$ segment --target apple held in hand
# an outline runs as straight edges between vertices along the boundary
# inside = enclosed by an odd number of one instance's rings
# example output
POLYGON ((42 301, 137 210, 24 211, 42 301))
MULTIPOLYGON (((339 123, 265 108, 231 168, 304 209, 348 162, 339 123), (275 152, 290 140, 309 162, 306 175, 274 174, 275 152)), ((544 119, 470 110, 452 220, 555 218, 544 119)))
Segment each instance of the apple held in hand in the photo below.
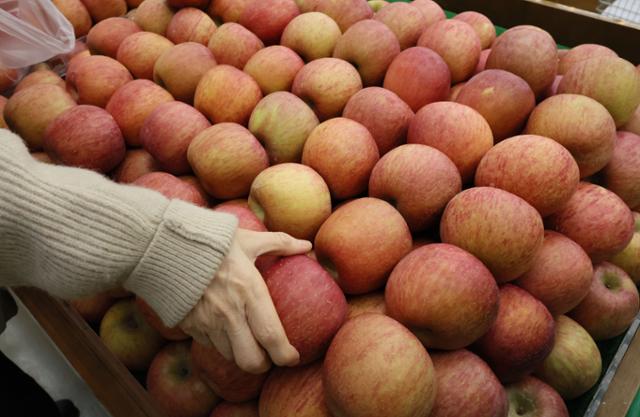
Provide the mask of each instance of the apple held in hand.
POLYGON ((427 352, 418 339, 408 330, 398 322, 386 316, 378 314, 364 314, 346 322, 335 337, 326 355, 323 367, 323 380, 326 403, 332 415, 348 417, 368 416, 387 417, 426 417, 430 414, 436 395, 436 378, 432 362, 427 352))
POLYGON ((147 374, 147 389, 151 397, 169 417, 208 417, 214 406, 219 402, 218 398, 196 373, 190 355, 190 342, 170 343, 155 356, 147 374))
POLYGON ((569 413, 565 404, 562 398, 553 388, 535 377, 527 376, 523 380, 506 386, 509 406, 509 416, 536 417, 569 417, 569 413))

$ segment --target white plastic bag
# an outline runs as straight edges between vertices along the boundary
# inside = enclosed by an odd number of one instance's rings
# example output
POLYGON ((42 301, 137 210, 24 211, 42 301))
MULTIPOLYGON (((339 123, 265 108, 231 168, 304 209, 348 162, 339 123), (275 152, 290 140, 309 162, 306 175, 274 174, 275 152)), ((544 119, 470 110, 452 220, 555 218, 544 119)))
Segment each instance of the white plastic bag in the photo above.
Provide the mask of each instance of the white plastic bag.
POLYGON ((47 60, 59 54, 65 54, 71 51, 75 44, 74 28, 71 24, 53 4, 50 0, 0 0, 0 65, 9 68, 24 68, 47 60))

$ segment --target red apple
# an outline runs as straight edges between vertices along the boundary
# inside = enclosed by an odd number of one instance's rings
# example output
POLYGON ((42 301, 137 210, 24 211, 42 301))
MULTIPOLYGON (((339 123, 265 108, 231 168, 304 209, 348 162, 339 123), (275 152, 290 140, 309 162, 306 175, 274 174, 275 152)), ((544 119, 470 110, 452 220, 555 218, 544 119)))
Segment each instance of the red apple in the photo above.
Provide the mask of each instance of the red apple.
POLYGON ((155 356, 147 374, 147 389, 154 402, 170 417, 208 417, 214 406, 218 403, 219 399, 194 371, 194 367, 190 355, 190 342, 170 343, 155 356))
POLYGON ((446 19, 446 15, 444 11, 435 1, 431 0, 413 0, 410 4, 416 7, 422 12, 426 19, 426 28, 437 22, 446 19))
POLYGON ((535 377, 529 376, 518 382, 509 385, 505 387, 509 403, 509 415, 516 415, 524 417, 569 417, 569 413, 565 404, 562 398, 553 388, 535 377))
POLYGON ((452 245, 444 244, 431 244, 416 249, 403 258, 396 266, 390 276, 385 291, 385 302, 388 315, 399 321, 412 330, 427 348, 442 349, 459 349, 473 343, 490 329, 496 319, 498 312, 498 288, 494 279, 489 270, 476 258, 467 252, 452 245))
POLYGON ((519 133, 524 126, 529 115, 535 106, 535 97, 533 92, 526 81, 514 74, 502 70, 490 69, 481 72, 470 79, 461 90, 456 100, 459 103, 467 105, 478 111, 487 121, 491 127, 496 142, 519 133))
POLYGON ((292 86, 292 92, 312 107, 321 121, 340 115, 349 99, 362 88, 362 82, 356 69, 346 61, 336 58, 321 58, 307 64, 297 73, 292 86))
POLYGON ((530 269, 537 253, 542 245, 544 232, 542 219, 537 211, 523 199, 504 190, 488 187, 476 187, 464 191, 453 198, 446 207, 440 225, 441 242, 453 244, 468 251, 485 263, 492 272, 498 283, 511 281, 530 269))
POLYGON ((561 234, 551 231, 545 231, 544 242, 541 249, 537 254, 531 268, 514 282, 526 290, 539 300, 544 303, 552 315, 564 314, 571 310, 580 303, 588 293, 593 274, 593 269, 590 258, 578 244, 561 234))
POLYGON ((332 339, 345 320, 347 312, 347 304, 344 295, 332 278, 316 261, 304 255, 282 258, 264 274, 264 278, 277 311, 290 342, 298 351, 300 355, 300 364, 304 365, 312 362, 323 356, 332 339))
POLYGON ((626 205, 618 196, 602 187, 589 183, 581 182, 577 190, 565 206, 547 219, 552 228, 578 243, 595 262, 605 260, 623 250, 631 240, 633 236, 634 224, 632 213, 626 205))
POLYGON ((90 323, 99 323, 110 308, 116 301, 108 292, 102 292, 91 296, 72 300, 68 303, 81 315, 83 319, 90 323))
POLYGON ((200 196, 200 201, 205 201, 205 207, 207 207, 213 203, 214 199, 207 193, 199 179, 193 175, 185 175, 178 177, 178 178, 185 183, 191 186, 193 186, 200 196))
POLYGON ((133 80, 132 76, 127 68, 119 62, 112 58, 105 56, 96 55, 92 56, 83 57, 73 61, 73 65, 69 67, 66 78, 68 87, 74 91, 77 95, 78 104, 88 104, 104 108, 114 93, 125 84, 133 80))
POLYGON ((92 17, 93 21, 97 23, 108 18, 123 16, 127 11, 127 5, 125 0, 80 0, 84 5, 92 17))
POLYGON ((606 188, 615 193, 630 207, 635 207, 640 205, 640 136, 630 132, 618 131, 614 151, 611 159, 602 172, 604 179, 603 183, 606 188))
POLYGON ((389 66, 393 60, 400 52, 400 45, 395 35, 385 24, 375 20, 367 19, 356 23, 349 28, 338 40, 333 51, 333 56, 352 63, 359 73, 364 86, 380 85, 389 66))
POLYGON ((429 146, 418 144, 406 144, 394 149, 383 156, 373 169, 369 181, 369 196, 379 198, 390 202, 401 213, 412 232, 417 233, 425 230, 435 224, 448 202, 461 191, 461 180, 460 175, 454 163, 442 152, 429 146))
POLYGON ((462 183, 468 183, 473 179, 477 166, 482 158, 493 145, 493 136, 489 124, 478 112, 468 106, 453 102, 437 102, 426 105, 419 111, 410 123, 407 138, 408 143, 428 145, 444 153, 456 166, 462 178, 462 183))
POLYGON ((249 60, 244 67, 244 71, 252 77, 259 85, 264 95, 279 91, 289 91, 298 72, 304 65, 302 59, 292 50, 283 46, 275 45, 257 51, 249 60))
POLYGON ((215 20, 225 22, 238 22, 246 6, 249 4, 250 0, 217 0, 211 1, 207 10, 208 14, 215 20))
POLYGON ((129 36, 123 40, 118 49, 117 56, 117 60, 123 64, 133 74, 135 78, 141 78, 153 80, 154 67, 159 57, 166 51, 175 45, 170 41, 162 36, 152 32, 138 32, 129 36))
POLYGON ((217 199, 229 199, 243 197, 248 195, 251 185, 257 175, 268 167, 268 161, 267 154, 255 137, 244 127, 234 123, 220 123, 202 131, 191 140, 186 155, 191 166, 207 192, 217 199))
POLYGON ((417 338, 401 324, 386 316, 378 314, 364 314, 346 322, 335 337, 327 353, 323 366, 323 380, 326 403, 332 416, 416 417, 429 415, 435 400, 437 383, 432 363, 428 353, 417 338))
POLYGON ((425 30, 418 42, 418 46, 429 48, 439 54, 447 64, 451 73, 451 79, 452 83, 456 83, 464 81, 472 76, 480 58, 481 48, 480 38, 471 26, 465 22, 453 19, 446 20, 437 22, 425 30))
POLYGON ((596 44, 582 44, 574 47, 568 51, 560 58, 558 68, 558 74, 562 75, 566 74, 573 65, 579 62, 596 57, 601 57, 605 56, 612 57, 619 57, 613 50, 605 46, 596 44))
POLYGON ((382 287, 394 266, 411 250, 411 237, 409 229, 400 213, 389 204, 376 198, 360 198, 346 203, 335 210, 318 231, 315 241, 315 249, 318 259, 331 273, 346 294, 363 294, 382 287))
POLYGON ((376 291, 367 294, 352 296, 347 299, 348 305, 348 311, 346 320, 348 320, 366 313, 387 314, 386 309, 384 292, 380 291, 376 291))
POLYGON ((218 405, 213 411, 210 417, 259 417, 258 410, 258 405, 254 400, 253 402, 237 403, 223 402, 218 405))
POLYGON ((99 335, 106 347, 129 369, 133 371, 143 371, 147 369, 155 356, 165 342, 157 332, 147 324, 142 315, 135 306, 134 299, 125 299, 114 304, 105 314, 100 324, 99 335))
POLYGON ((169 6, 176 8, 190 8, 188 7, 198 8, 202 9, 208 6, 211 0, 167 0, 169 6))
POLYGON ((504 388, 486 363, 476 355, 464 349, 450 352, 431 353, 436 376, 437 390, 435 402, 430 417, 478 417, 482 416, 503 417, 507 416, 508 403, 504 388))
POLYGON ((123 160, 113 173, 113 178, 116 182, 123 183, 131 183, 143 175, 148 173, 160 171, 161 169, 158 163, 146 150, 140 149, 134 149, 126 152, 125 156, 123 160))
POLYGON ((300 12, 296 4, 293 0, 263 0, 259 1, 247 2, 240 16, 239 23, 257 35, 264 43, 269 45, 278 43, 285 28, 292 19, 299 15, 300 12))
POLYGON ((508 383, 517 381, 535 370, 544 360, 551 351, 554 343, 554 321, 552 315, 542 303, 524 290, 512 285, 508 284, 500 287, 499 308, 497 318, 487 333, 478 340, 476 348, 480 356, 486 360, 501 381, 508 383))
POLYGON ((19 69, 10 69, 0 65, 0 93, 6 91, 10 88, 15 85, 15 84, 19 79, 21 75, 19 69))
POLYGON ((335 118, 322 123, 313 130, 304 144, 304 150, 302 156, 302 163, 316 170, 325 180, 334 199, 344 199, 354 197, 365 192, 370 175, 379 158, 379 154, 375 141, 367 129, 359 123, 345 118, 335 118))
POLYGON ((399 42, 401 50, 416 46, 419 39, 428 25, 426 17, 418 8, 406 3, 394 3, 385 6, 375 14, 374 19, 383 23, 395 34, 399 42))
POLYGON ((199 206, 206 207, 207 203, 197 188, 193 185, 183 181, 170 174, 162 172, 154 172, 143 175, 136 180, 131 184, 147 188, 159 192, 169 199, 178 199, 186 201, 199 206))
POLYGON ((331 214, 331 201, 329 189, 321 176, 312 169, 304 165, 292 163, 285 163, 272 166, 261 172, 252 183, 249 198, 249 205, 254 213, 261 219, 270 231, 282 231, 300 239, 312 240, 320 227, 331 214))
POLYGON ((630 119, 620 130, 627 131, 633 133, 637 135, 640 135, 640 106, 637 107, 630 119))
POLYGON ((485 49, 481 51, 479 59, 476 67, 473 74, 475 75, 485 70, 486 68, 486 62, 491 52, 491 51, 490 47, 489 49, 485 49))
POLYGON ((480 13, 473 11, 465 11, 454 16, 454 19, 462 21, 470 25, 474 29, 480 40, 482 50, 490 48, 496 37, 496 30, 494 25, 488 17, 480 13))
POLYGON ((191 347, 191 358, 196 370, 197 375, 219 396, 227 401, 234 402, 242 402, 251 400, 257 398, 269 373, 255 374, 247 373, 238 367, 235 362, 226 360, 214 347, 202 345, 194 341, 191 347))
POLYGON ((8 100, 6 97, 0 95, 0 128, 8 128, 3 115, 4 109, 8 100))
POLYGON ((162 321, 155 311, 140 297, 136 297, 135 302, 137 307, 147 323, 153 328, 165 339, 172 341, 181 341, 189 338, 189 336, 182 331, 179 327, 167 327, 162 321))
POLYGON ((249 75, 234 67, 227 65, 218 65, 207 72, 199 82, 195 92, 194 101, 195 107, 210 119, 212 123, 232 122, 244 125, 248 121, 252 111, 262 97, 259 85, 249 75))
POLYGON ((250 58, 258 51, 264 47, 263 42, 254 34, 240 24, 230 22, 222 25, 211 35, 208 45, 208 47, 213 53, 217 62, 220 64, 230 65, 242 70, 250 58))
POLYGON ((55 72, 51 70, 46 69, 34 71, 22 78, 19 83, 15 86, 14 93, 38 84, 49 84, 56 85, 62 88, 65 88, 65 81, 55 72))
POLYGON ((595 341, 610 339, 624 333, 634 320, 638 313, 640 306, 638 291, 634 283, 624 270, 611 263, 604 262, 594 266, 594 272, 589 292, 576 308, 568 315, 586 329, 595 341))
POLYGON ((451 74, 445 61, 436 53, 428 48, 420 47, 413 47, 403 51, 393 60, 388 69, 384 81, 384 88, 394 92, 416 112, 423 106, 433 102, 445 100, 448 96, 451 82, 451 74))
POLYGON ((145 0, 137 7, 134 22, 144 31, 156 33, 160 35, 165 36, 169 24, 176 12, 167 4, 167 0, 145 0))
POLYGON ((213 20, 204 11, 192 7, 188 7, 180 10, 174 15, 166 29, 166 37, 174 43, 178 44, 186 42, 195 42, 207 46, 212 35, 216 31, 216 26, 213 20))
POLYGON ((92 25, 92 21, 88 11, 80 0, 53 0, 52 2, 72 25, 74 30, 75 37, 80 38, 87 35, 92 25))
POLYGON ((326 14, 336 21, 343 33, 351 26, 359 21, 372 18, 373 16, 373 12, 365 0, 315 0, 314 3, 313 10, 326 14))
POLYGON ((633 213, 635 224, 634 236, 625 249, 610 259, 610 262, 618 266, 627 272, 632 280, 637 284, 640 283, 640 213, 634 212, 633 213))
POLYGON ((338 25, 335 21, 325 14, 317 12, 309 12, 298 16, 291 20, 282 33, 281 44, 293 50, 307 62, 317 59, 327 57, 331 57, 335 46, 342 33, 338 25))
POLYGON ((114 92, 106 106, 106 110, 112 115, 118 124, 128 145, 133 147, 142 145, 139 133, 145 119, 162 103, 173 101, 173 98, 170 93, 149 80, 134 80, 123 85, 114 92))
POLYGON ((100 22, 92 27, 87 36, 87 45, 92 54, 106 55, 115 59, 117 55, 117 51, 122 41, 130 35, 142 31, 136 23, 129 19, 122 17, 111 17, 100 22))

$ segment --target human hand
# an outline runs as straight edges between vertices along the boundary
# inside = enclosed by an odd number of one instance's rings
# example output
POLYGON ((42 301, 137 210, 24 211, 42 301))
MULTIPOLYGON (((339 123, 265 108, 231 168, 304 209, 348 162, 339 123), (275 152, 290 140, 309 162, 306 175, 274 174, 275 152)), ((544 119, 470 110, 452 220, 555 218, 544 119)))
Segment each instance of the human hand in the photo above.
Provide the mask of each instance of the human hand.
POLYGON ((215 276, 196 305, 180 324, 183 331, 190 335, 199 343, 206 345, 213 345, 228 360, 234 360, 241 369, 251 373, 262 373, 267 371, 271 365, 270 359, 279 366, 291 366, 298 363, 299 355, 295 348, 290 344, 270 296, 267 286, 254 264, 257 257, 266 254, 286 256, 307 253, 312 247, 310 242, 296 239, 284 233, 256 232, 238 228, 229 251, 215 276))

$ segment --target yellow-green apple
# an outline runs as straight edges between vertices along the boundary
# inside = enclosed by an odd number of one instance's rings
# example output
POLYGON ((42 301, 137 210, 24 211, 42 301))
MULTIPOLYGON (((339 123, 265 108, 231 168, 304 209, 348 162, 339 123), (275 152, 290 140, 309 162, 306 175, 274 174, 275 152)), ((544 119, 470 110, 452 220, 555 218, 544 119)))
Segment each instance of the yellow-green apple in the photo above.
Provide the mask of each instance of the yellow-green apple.
POLYGON ((322 369, 323 365, 320 361, 307 366, 292 368, 277 368, 268 377, 261 393, 259 403, 259 416, 264 417, 281 417, 285 416, 306 417, 331 417, 325 401, 325 395, 323 390, 322 369))
POLYGON ((133 371, 143 371, 147 369, 155 356, 165 342, 158 332, 148 325, 142 315, 137 308, 133 299, 124 299, 114 304, 106 313, 100 323, 99 335, 105 345, 127 368, 133 371))
POLYGON ((375 198, 360 198, 346 203, 335 210, 318 231, 315 241, 315 251, 318 259, 332 274, 345 293, 350 294, 363 294, 381 288, 394 267, 411 250, 412 240, 409 228, 399 212, 386 202, 375 198))
POLYGON ((507 417, 508 404, 505 389, 487 364, 475 354, 464 349, 447 352, 438 352, 430 353, 436 375, 437 391, 434 405, 430 417, 477 417, 481 416, 502 417, 507 417))
POLYGON ((371 8, 374 13, 377 12, 384 7, 390 3, 384 0, 368 0, 367 2, 371 8))
POLYGON ((634 234, 632 239, 624 250, 623 250, 610 259, 610 262, 618 266, 627 272, 632 280, 637 284, 640 283, 640 213, 634 212, 633 213, 635 224, 634 234))
POLYGON ((315 112, 321 121, 340 115, 349 99, 362 88, 362 82, 358 72, 349 62, 336 58, 320 58, 307 64, 297 73, 292 86, 292 92, 308 104, 315 112))
POLYGON ((373 17, 373 12, 365 0, 315 0, 315 5, 313 6, 313 10, 326 14, 336 21, 343 33, 352 25, 361 20, 369 19, 373 17))
POLYGON ((186 42, 174 46, 170 48, 159 57, 154 66, 153 78, 156 83, 162 86, 166 89, 178 100, 189 103, 193 102, 195 91, 199 82, 205 74, 217 64, 213 54, 206 46, 193 42, 186 42))
POLYGON ((8 128, 8 127, 4 119, 3 112, 4 114, 4 109, 8 100, 6 97, 0 95, 0 128, 8 128))
POLYGON ((358 70, 364 86, 380 85, 389 66, 393 60, 400 52, 399 43, 394 33, 384 24, 376 20, 366 19, 352 25, 338 40, 332 55, 349 62, 358 70))
POLYGON ((564 315, 555 317, 555 338, 552 351, 536 371, 535 375, 553 388, 566 400, 574 399, 585 393, 595 385, 599 379, 602 369, 602 362, 600 352, 593 339, 585 329, 572 319, 564 315))
POLYGON ((407 142, 411 144, 423 144, 437 149, 445 154, 456 166, 461 176, 463 185, 473 180, 476 168, 482 158, 493 146, 493 135, 490 127, 486 120, 475 110, 468 106, 453 102, 437 102, 426 105, 418 111, 409 125, 407 142))
POLYGON ((292 19, 299 15, 300 12, 294 0, 263 0, 259 1, 251 1, 246 4, 239 19, 239 23, 255 34, 267 45, 278 44, 282 34, 285 28, 292 19))
POLYGON ((571 152, 579 167, 581 178, 587 177, 601 170, 610 161, 615 145, 615 122, 604 106, 589 97, 576 94, 558 94, 545 100, 534 109, 529 118, 525 131, 528 134, 545 136, 553 139, 562 145, 571 152))
POLYGON ((249 60, 244 67, 244 71, 252 77, 259 85, 264 95, 279 91, 289 91, 298 72, 304 65, 303 60, 293 51, 285 46, 275 45, 257 51, 249 60))
POLYGON ((446 15, 444 11, 435 1, 431 0, 413 0, 410 4, 416 7, 422 12, 426 19, 426 28, 437 22, 446 19, 446 15))
POLYGON ((137 25, 144 31, 151 32, 164 36, 166 35, 167 28, 175 13, 175 11, 167 4, 167 0, 144 0, 137 8, 134 20, 137 25))
POLYGON ((540 214, 522 198, 501 189, 489 187, 476 187, 464 191, 453 198, 446 207, 440 225, 441 242, 454 244, 476 256, 490 269, 499 284, 513 280, 531 268, 538 250, 542 247, 544 233, 543 224, 540 214))
POLYGON ((505 387, 507 395, 509 407, 509 416, 514 417, 518 416, 525 417, 569 417, 569 412, 562 398, 555 389, 538 379, 532 376, 528 376, 521 380, 505 387))
POLYGON ((480 13, 473 11, 466 11, 455 15, 453 19, 462 21, 470 25, 479 37, 482 50, 490 48, 496 37, 496 30, 494 25, 488 17, 480 13))
POLYGON ((182 331, 179 327, 167 327, 162 321, 155 311, 140 297, 136 297, 135 302, 137 307, 147 323, 153 328, 165 339, 172 341, 179 341, 188 339, 190 337, 182 331))
POLYGON ((476 258, 468 252, 449 244, 428 244, 412 251, 397 264, 390 276, 385 291, 385 303, 388 315, 399 321, 413 331, 427 348, 452 350, 465 347, 476 341, 489 330, 494 323, 498 314, 498 287, 494 278, 488 269, 476 258))
POLYGON ((416 46, 419 38, 427 27, 427 20, 423 13, 417 8, 409 4, 400 2, 387 5, 375 14, 374 19, 383 23, 395 34, 399 42, 401 50, 416 46))
POLYGON ((168 5, 175 8, 187 8, 189 7, 202 9, 208 6, 211 0, 168 0, 168 5))
POLYGON ((6 103, 3 114, 5 122, 10 129, 20 135, 32 151, 41 150, 46 128, 55 118, 77 104, 64 88, 51 84, 38 84, 13 94, 6 103))
POLYGON ((117 56, 117 51, 122 41, 130 35, 142 31, 136 23, 129 19, 122 17, 113 17, 103 20, 92 27, 87 36, 87 45, 92 54, 105 55, 115 59, 117 56))
POLYGON ((97 294, 90 296, 72 300, 69 303, 82 317, 85 320, 90 323, 99 323, 108 310, 117 301, 107 292, 102 292, 97 294))
POLYGON ((624 249, 632 239, 634 231, 634 221, 632 213, 625 203, 614 193, 600 186, 591 183, 581 182, 576 191, 565 206, 548 218, 549 224, 553 229, 565 235, 580 245, 593 260, 597 262, 608 259, 624 249))
POLYGON ((47 69, 32 72, 21 79, 19 83, 15 86, 14 93, 25 89, 37 84, 50 84, 57 85, 65 89, 65 81, 54 71, 47 69))
POLYGON ((116 182, 123 183, 131 183, 140 177, 148 173, 161 171, 161 168, 156 160, 144 149, 133 149, 127 151, 122 162, 113 173, 112 177, 116 182))
POLYGON ((228 199, 244 197, 248 195, 252 183, 258 174, 269 166, 267 154, 256 138, 243 126, 233 123, 219 123, 202 131, 191 140, 187 153, 187 158, 194 172, 201 182, 206 191, 214 197, 220 199, 228 199))
POLYGON ((139 132, 145 120, 160 104, 173 101, 171 94, 161 87, 151 81, 142 79, 138 80, 134 80, 123 85, 114 92, 106 106, 106 110, 112 115, 118 124, 128 145, 132 147, 141 146, 141 141, 139 136, 139 132))
POLYGON ((482 187, 494 187, 506 190, 522 198, 538 210, 541 216, 545 217, 561 209, 569 200, 577 188, 580 178, 579 167, 569 151, 557 142, 544 136, 532 135, 519 135, 505 140, 497 144, 486 153, 478 165, 475 176, 475 185, 482 187))
POLYGON ((594 272, 589 292, 586 296, 568 315, 583 327, 592 337, 596 341, 609 339, 624 333, 631 324, 637 315, 640 307, 639 295, 635 284, 624 270, 615 265, 608 262, 603 262, 594 266, 594 272))
POLYGON ((618 128, 629 121, 634 111, 640 104, 640 74, 632 64, 624 59, 610 56, 601 56, 578 62, 571 66, 564 76, 558 88, 559 93, 581 94, 593 98, 604 106, 612 116, 618 128))
POLYGON ((87 105, 78 105, 70 108, 54 119, 46 129, 43 141, 43 148, 54 161, 65 165, 86 168, 102 173, 108 173, 123 161, 126 148, 124 139, 116 122, 108 112, 99 107, 87 105))
POLYGON ((498 316, 490 328, 475 344, 475 349, 482 358, 486 360, 500 380, 505 383, 515 382, 534 371, 544 360, 551 351, 554 343, 554 330, 555 326, 553 317, 543 303, 538 300, 526 291, 514 285, 506 284, 500 288, 498 316))
POLYGON ((455 102, 470 106, 479 112, 487 121, 491 127, 496 142, 519 133, 524 126, 529 115, 535 107, 535 95, 525 80, 514 74, 503 70, 488 69, 472 77, 461 90, 455 102))
POLYGON ((210 2, 207 12, 214 21, 225 22, 237 22, 239 21, 244 9, 250 2, 250 0, 216 0, 210 2))
POLYGON ((435 52, 425 47, 413 47, 403 51, 394 58, 386 72, 383 87, 395 93, 416 112, 422 107, 433 102, 446 100, 448 96, 451 82, 451 75, 447 63, 435 52))
POLYGON ((230 65, 242 70, 250 58, 258 51, 264 47, 263 42, 254 34, 240 24, 230 22, 224 24, 217 28, 210 38, 208 47, 213 53, 217 62, 220 64, 230 65))
POLYGON ((92 105, 104 108, 107 104, 114 93, 122 86, 133 80, 133 78, 127 68, 119 62, 112 58, 106 56, 94 55, 79 58, 73 61, 73 67, 70 67, 73 72, 67 74, 67 85, 77 96, 78 103, 92 105))
POLYGON ((149 368, 146 379, 146 387, 152 399, 168 417, 209 417, 214 406, 219 402, 218 398, 196 373, 190 355, 190 342, 182 342, 180 343, 172 343, 164 347, 154 358, 149 368))
POLYGON ((338 416, 417 417, 429 415, 435 400, 437 382, 432 362, 429 355, 418 339, 407 329, 396 321, 384 315, 376 314, 363 314, 346 322, 336 335, 326 355, 323 366, 323 380, 325 399, 331 415, 338 416))
POLYGON ((140 139, 143 147, 148 151, 164 170, 175 175, 181 175, 191 172, 191 168, 187 159, 187 151, 191 142, 199 133, 208 128, 210 124, 206 118, 193 107, 181 102, 175 101, 161 104, 146 118, 140 130, 140 139))
POLYGON ((369 180, 369 196, 378 198, 388 201, 401 213, 412 232, 417 233, 425 230, 435 224, 448 202, 461 191, 461 178, 458 170, 454 163, 442 152, 432 147, 420 144, 406 144, 398 147, 385 154, 374 167, 369 180))
POLYGON ((449 20, 439 21, 428 27, 420 37, 418 41, 418 46, 429 48, 439 54, 447 64, 451 73, 451 79, 452 83, 458 83, 466 80, 472 76, 480 58, 481 48, 480 39, 471 26, 465 22, 453 19, 447 19, 449 20))
POLYGON ((259 417, 258 408, 258 404, 254 401, 249 402, 239 403, 223 402, 217 405, 214 409, 210 417, 259 417))
POLYGON ((200 111, 213 123, 231 122, 245 125, 258 102, 262 99, 262 94, 259 86, 251 76, 232 66, 226 65, 218 65, 207 72, 199 82, 195 92, 194 105, 200 111))
POLYGON ((0 93, 4 92, 13 86, 19 79, 21 75, 18 69, 6 68, 0 64, 0 93))
POLYGON ((88 11, 92 18, 93 22, 97 23, 108 18, 123 16, 127 11, 127 4, 125 0, 81 0, 88 11))
POLYGON ((552 315, 564 314, 576 307, 584 298, 589 291, 593 275, 593 269, 590 258, 579 245, 562 234, 552 231, 545 231, 544 240, 541 250, 537 254, 531 268, 517 279, 516 284, 527 291, 539 300, 543 302, 552 315))
POLYGON ((331 341, 345 320, 348 309, 346 299, 340 288, 325 269, 316 261, 304 255, 284 257, 268 269, 264 275, 265 282, 289 340, 299 353, 301 365, 309 364, 323 356, 331 341))
POLYGON ((348 320, 363 314, 368 313, 387 314, 385 302, 385 295, 383 291, 376 291, 369 293, 360 295, 352 296, 347 299, 348 309, 346 320, 348 320))
POLYGON ((234 361, 225 359, 214 346, 205 346, 193 340, 191 348, 191 357, 197 373, 214 392, 226 401, 235 402, 242 402, 252 400, 258 397, 268 373, 254 374, 246 372, 239 368, 234 361))
POLYGON ((301 239, 312 240, 320 227, 331 214, 331 201, 329 189, 320 175, 312 169, 304 165, 293 163, 284 163, 267 168, 257 176, 251 186, 249 201, 249 205, 252 210, 263 222, 270 231, 282 231, 301 239))
POLYGON ((623 126, 622 126, 620 130, 631 132, 637 135, 640 135, 640 104, 636 109, 628 122, 623 126))
POLYGON ((630 132, 618 131, 612 158, 602 171, 603 184, 606 188, 615 193, 630 207, 635 207, 640 205, 640 136, 630 132))
POLYGON ((312 168, 320 174, 328 185, 333 199, 340 200, 357 196, 363 194, 367 189, 367 184, 371 173, 379 158, 379 153, 375 141, 367 129, 359 123, 342 117, 328 120, 317 126, 311 133, 305 143, 302 158, 302 163, 312 168))
POLYGON ((117 60, 125 66, 132 73, 135 78, 153 80, 154 66, 159 57, 166 51, 172 48, 174 44, 163 36, 152 32, 138 32, 129 36, 123 40, 118 49, 117 56, 117 60))
POLYGON ((490 48, 481 51, 478 62, 474 71, 473 75, 475 75, 485 70, 486 68, 486 62, 490 53, 491 53, 491 49, 490 48))
MULTIPOLYGON (((137 11, 137 5, 136 8, 133 8, 128 11, 124 16, 126 18, 132 21, 135 21, 135 15, 137 11)), ((129 1, 131 1, 140 2, 145 0, 126 0, 129 1)))
POLYGON ((486 69, 499 69, 507 71, 519 76, 527 82, 536 96, 539 97, 553 82, 556 76, 558 63, 557 44, 549 33, 535 26, 522 25, 511 28, 499 36, 492 45, 486 64, 486 69))
POLYGON ((325 14, 318 12, 308 12, 300 15, 291 20, 282 33, 281 41, 281 45, 288 47, 294 51, 303 58, 306 62, 325 57, 331 57, 333 53, 335 45, 342 34, 338 25, 333 19, 325 14))
POLYGON ((207 202, 195 185, 184 181, 168 173, 162 172, 154 172, 143 175, 131 183, 138 186, 154 190, 162 194, 169 199, 178 199, 189 202, 198 206, 207 207, 207 202))
POLYGON ((618 57, 618 55, 611 49, 605 46, 597 44, 582 44, 574 47, 567 52, 560 58, 558 68, 558 75, 564 75, 576 63, 589 59, 597 57, 618 57))
POLYGON ((351 97, 344 108, 343 117, 359 122, 369 130, 377 145, 380 155, 383 155, 405 142, 409 126, 414 114, 410 107, 394 93, 381 87, 368 87, 358 92, 351 97))
POLYGON ((187 7, 178 11, 171 20, 166 31, 166 37, 176 44, 187 42, 196 42, 206 46, 208 45, 211 35, 216 31, 216 26, 213 20, 206 13, 199 9, 191 7, 187 7))
POLYGON ((92 20, 87 9, 80 0, 53 0, 52 2, 72 25, 74 29, 75 37, 80 38, 87 35, 92 26, 92 20))

